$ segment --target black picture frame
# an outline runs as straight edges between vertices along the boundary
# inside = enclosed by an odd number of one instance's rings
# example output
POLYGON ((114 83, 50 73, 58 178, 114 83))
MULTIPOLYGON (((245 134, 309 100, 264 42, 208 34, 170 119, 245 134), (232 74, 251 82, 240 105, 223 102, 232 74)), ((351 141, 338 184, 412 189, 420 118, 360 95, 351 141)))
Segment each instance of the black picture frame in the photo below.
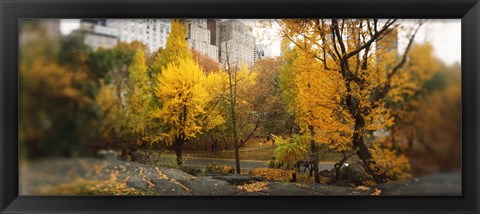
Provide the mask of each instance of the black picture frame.
POLYGON ((119 0, 115 1, 105 0, 0 0, 0 44, 1 50, 0 67, 0 213, 173 213, 328 213, 479 213, 479 129, 480 46, 480 3, 476 0, 305 0, 298 1, 292 0, 174 0, 119 0), (93 197, 81 196, 18 196, 18 147, 17 143, 18 121, 18 18, 84 18, 86 17, 97 18, 187 18, 300 18, 304 17, 379 18, 461 18, 462 50, 462 187, 463 196, 453 197, 446 196, 430 197, 360 197, 356 196, 290 197, 283 196, 273 197, 252 196, 234 197, 155 197, 97 196, 93 197))

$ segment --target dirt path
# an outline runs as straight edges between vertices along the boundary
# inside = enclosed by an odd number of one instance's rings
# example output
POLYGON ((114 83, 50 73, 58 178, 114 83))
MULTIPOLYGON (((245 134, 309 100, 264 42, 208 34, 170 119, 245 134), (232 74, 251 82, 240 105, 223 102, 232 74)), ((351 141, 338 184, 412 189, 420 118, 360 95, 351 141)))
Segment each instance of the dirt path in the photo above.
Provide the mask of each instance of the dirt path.
MULTIPOLYGON (((185 158, 184 163, 185 166, 193 167, 197 168, 201 168, 205 167, 209 164, 225 165, 233 167, 235 167, 235 160, 231 159, 222 159, 206 158, 188 157, 190 158, 185 158)), ((247 172, 255 168, 259 168, 268 167, 268 161, 246 160, 241 160, 240 165, 242 172, 247 172)), ((331 163, 319 163, 319 169, 320 171, 325 170, 329 170, 333 169, 333 164, 331 163)), ((176 160, 174 156, 166 156, 163 158, 168 158, 172 160, 176 160)))

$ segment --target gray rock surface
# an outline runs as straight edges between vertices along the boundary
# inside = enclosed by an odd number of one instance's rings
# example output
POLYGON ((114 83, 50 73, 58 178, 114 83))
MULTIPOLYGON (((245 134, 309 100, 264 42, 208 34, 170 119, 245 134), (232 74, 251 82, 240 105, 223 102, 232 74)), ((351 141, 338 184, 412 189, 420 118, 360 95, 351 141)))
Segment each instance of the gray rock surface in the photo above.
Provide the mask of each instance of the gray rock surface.
POLYGON ((173 182, 170 180, 157 179, 153 181, 155 184, 153 188, 154 191, 160 195, 170 196, 179 195, 191 195, 190 191, 178 184, 173 182))
POLYGON ((322 184, 318 184, 314 183, 315 184, 311 184, 303 186, 304 188, 309 189, 310 189, 323 195, 346 195, 350 196, 357 195, 369 195, 374 190, 361 190, 351 187, 344 187, 329 185, 322 184))
POLYGON ((216 176, 212 176, 213 179, 223 180, 228 182, 228 183, 236 185, 247 184, 256 182, 261 181, 265 180, 264 179, 260 177, 248 175, 244 175, 232 174, 234 175, 216 176))
POLYGON ((160 171, 164 174, 165 174, 168 178, 178 180, 185 180, 194 179, 195 177, 181 170, 172 168, 162 167, 161 166, 160 171))
POLYGON ((307 196, 311 195, 312 196, 317 195, 321 195, 323 194, 314 191, 307 188, 303 188, 300 184, 292 183, 274 182, 270 182, 269 184, 269 188, 261 191, 262 192, 267 194, 268 195, 289 196, 307 196))
POLYGON ((134 176, 130 178, 129 178, 126 183, 127 186, 130 187, 137 189, 143 190, 147 190, 148 188, 148 183, 145 181, 139 176, 134 176))
POLYGON ((462 196, 461 184, 462 184, 461 178, 461 174, 457 173, 443 173, 441 174, 429 175, 424 177, 416 178, 405 181, 377 185, 382 191, 382 195, 388 195, 409 196, 413 195, 418 196, 462 196))
POLYGON ((368 190, 361 190, 351 187, 344 187, 320 184, 306 184, 286 182, 269 182, 268 188, 257 192, 243 192, 234 185, 257 182, 261 179, 247 175, 205 176, 193 176, 181 170, 163 167, 157 167, 143 164, 120 161, 109 161, 91 158, 73 158, 71 159, 50 159, 33 162, 20 168, 19 182, 21 195, 42 195, 42 190, 73 182, 78 178, 94 181, 110 179, 111 175, 115 175, 118 182, 125 182, 127 186, 153 194, 164 195, 281 195, 289 196, 298 195, 369 195, 377 188, 381 189, 381 195, 430 196, 456 196, 461 195, 461 173, 446 173, 434 174, 405 181, 380 184, 372 187, 368 190))
POLYGON ((177 181, 179 182, 188 188, 192 190, 192 195, 203 195, 207 196, 216 195, 233 195, 239 192, 240 190, 233 186, 229 183, 225 181, 221 180, 213 179, 209 177, 200 176, 195 179, 191 179, 179 180, 177 181))

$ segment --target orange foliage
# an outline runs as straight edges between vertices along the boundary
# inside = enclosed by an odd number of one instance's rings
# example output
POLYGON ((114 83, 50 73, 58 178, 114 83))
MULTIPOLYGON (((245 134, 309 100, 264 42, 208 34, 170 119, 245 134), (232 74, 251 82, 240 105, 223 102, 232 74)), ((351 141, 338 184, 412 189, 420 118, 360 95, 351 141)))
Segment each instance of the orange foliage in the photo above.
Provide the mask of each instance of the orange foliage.
POLYGON ((293 177, 292 177, 295 173, 295 171, 291 170, 276 169, 266 168, 256 168, 251 170, 249 174, 254 176, 258 176, 262 177, 266 179, 278 181, 283 181, 287 182, 292 180, 293 177))
POLYGON ((209 73, 213 72, 220 71, 220 64, 212 59, 206 55, 199 52, 193 49, 192 50, 193 58, 202 68, 204 72, 208 74, 209 73))

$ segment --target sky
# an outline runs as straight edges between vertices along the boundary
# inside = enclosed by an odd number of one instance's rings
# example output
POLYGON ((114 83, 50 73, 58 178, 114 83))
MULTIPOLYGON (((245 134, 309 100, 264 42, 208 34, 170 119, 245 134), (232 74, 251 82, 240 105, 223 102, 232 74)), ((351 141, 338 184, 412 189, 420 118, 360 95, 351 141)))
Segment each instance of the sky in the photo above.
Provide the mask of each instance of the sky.
POLYGON ((461 22, 460 18, 455 20, 431 20, 424 26, 420 29, 416 38, 416 42, 420 43, 426 41, 430 41, 435 49, 435 54, 446 63, 450 65, 456 62, 460 63, 461 59, 461 22))
MULTIPOLYGON (((460 63, 461 59, 461 19, 433 19, 427 21, 419 30, 415 39, 416 42, 421 43, 427 41, 431 42, 434 48, 436 56, 449 65, 451 65, 457 62, 460 63)), ((257 41, 258 43, 262 43, 266 46, 265 51, 267 56, 280 56, 280 37, 278 34, 278 29, 275 28, 266 30, 255 26, 255 20, 241 20, 244 22, 249 24, 253 27, 254 35, 258 38, 265 38, 261 41, 257 41)), ((68 34, 73 30, 79 28, 79 19, 61 20, 61 32, 64 34, 68 34)))

